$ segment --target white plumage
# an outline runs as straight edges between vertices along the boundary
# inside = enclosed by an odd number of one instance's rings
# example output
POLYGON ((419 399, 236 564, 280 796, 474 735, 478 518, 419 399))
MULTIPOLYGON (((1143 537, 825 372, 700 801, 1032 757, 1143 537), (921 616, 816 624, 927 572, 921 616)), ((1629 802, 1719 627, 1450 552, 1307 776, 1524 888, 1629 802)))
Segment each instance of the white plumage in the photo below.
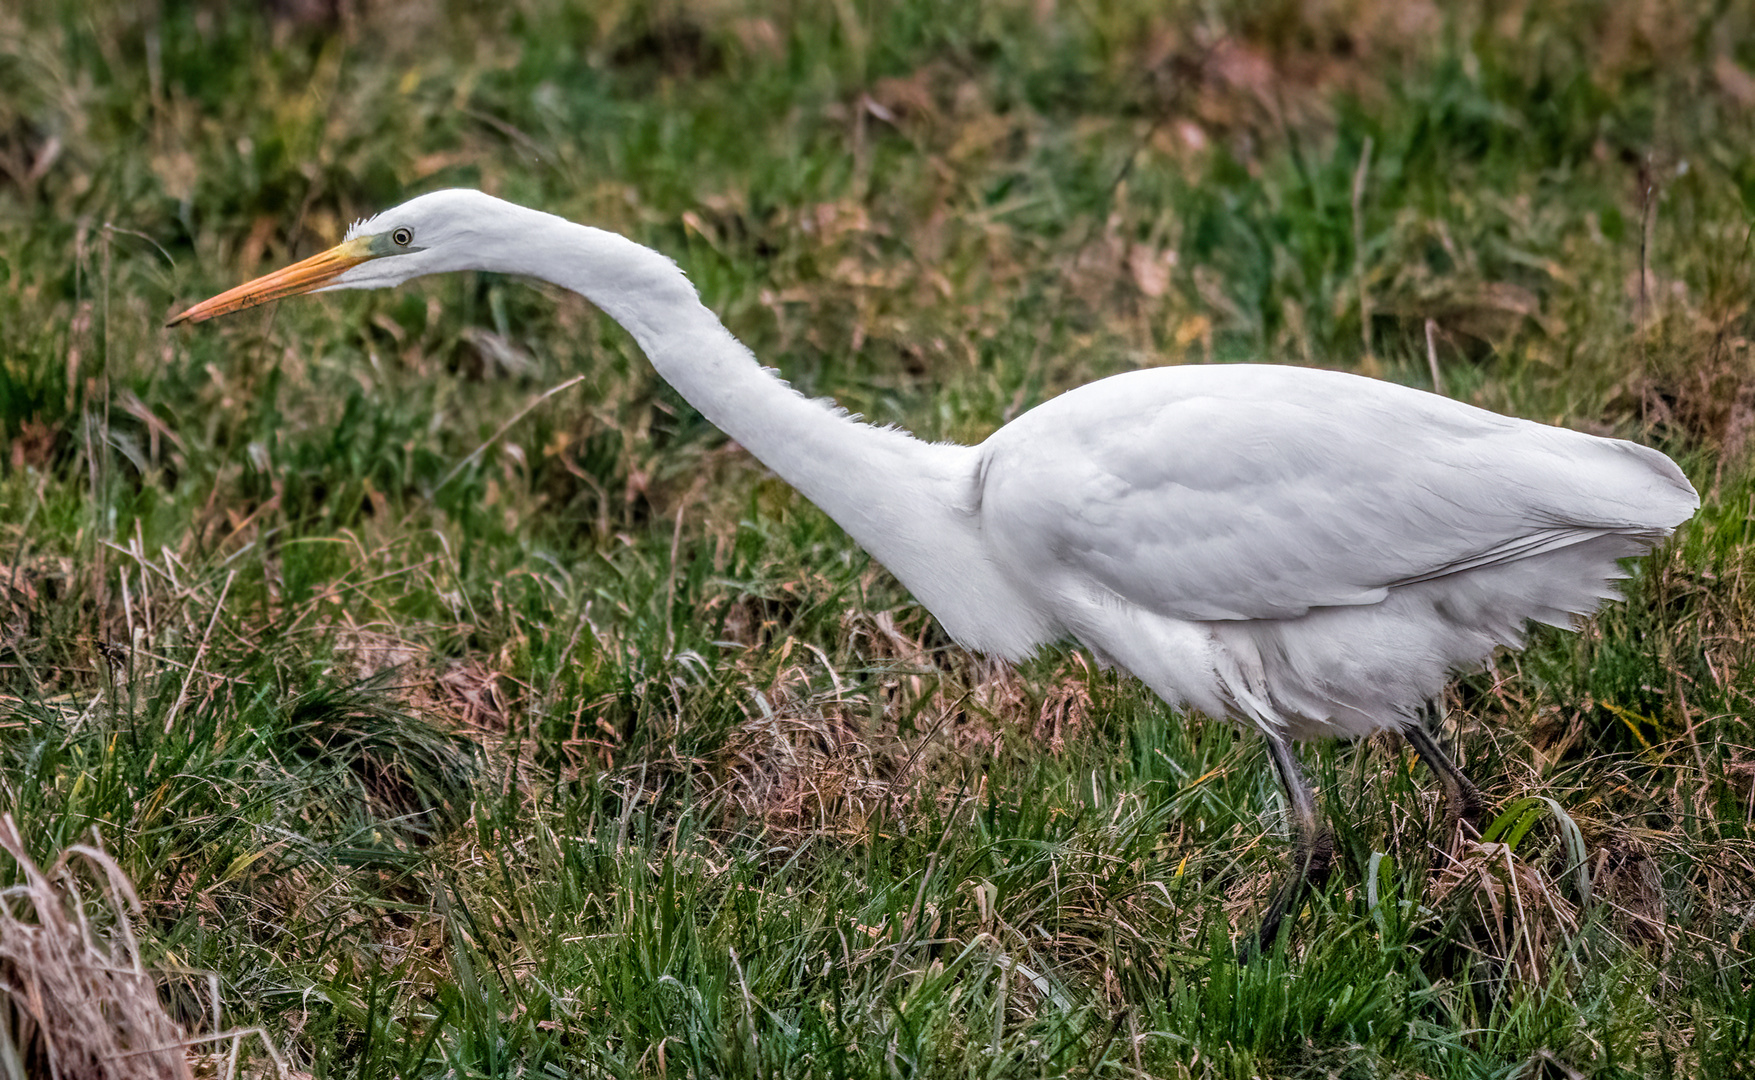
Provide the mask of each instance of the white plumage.
POLYGON ((1367 734, 1405 726, 1454 669, 1482 663, 1497 645, 1520 645, 1526 619, 1566 626, 1610 596, 1621 558, 1639 553, 1693 513, 1698 498, 1674 462, 1650 448, 1500 416, 1419 390, 1345 374, 1290 367, 1234 365, 1151 369, 1120 375, 1074 390, 1021 417, 984 442, 981 520, 998 561, 1018 582, 1031 582, 1058 627, 1142 679, 1167 701, 1242 719, 1293 738, 1367 734))
POLYGON ((662 376, 707 417, 823 509, 893 572, 963 645, 1016 660, 1055 640, 1072 639, 1140 678, 1167 702, 1251 723, 1265 734, 1295 811, 1302 865, 1261 928, 1266 942, 1304 883, 1326 873, 1330 846, 1286 740, 1403 730, 1440 775, 1460 816, 1479 808, 1478 794, 1419 728, 1417 715, 1454 670, 1482 663, 1497 645, 1519 646, 1529 620, 1564 626, 1609 598, 1623 558, 1644 552, 1693 514, 1699 499, 1675 463, 1651 448, 1505 417, 1414 389, 1342 373, 1255 364, 1161 368, 1123 374, 1073 390, 1021 416, 976 447, 925 444, 898 430, 876 428, 790 390, 725 330, 671 260, 620 237, 466 190, 430 193, 356 225, 338 248, 204 302, 172 321, 196 321, 300 291, 388 286, 425 274, 473 268, 536 276, 583 294, 630 331, 662 376))

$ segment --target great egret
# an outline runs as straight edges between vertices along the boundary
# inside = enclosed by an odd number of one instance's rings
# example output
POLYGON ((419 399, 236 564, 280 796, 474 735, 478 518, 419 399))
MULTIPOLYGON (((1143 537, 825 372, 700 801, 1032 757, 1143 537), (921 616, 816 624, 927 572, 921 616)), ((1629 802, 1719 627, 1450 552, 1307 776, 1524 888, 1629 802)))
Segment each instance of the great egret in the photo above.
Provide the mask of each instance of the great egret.
POLYGON ((1478 791, 1430 738, 1419 719, 1453 670, 1483 663, 1497 645, 1520 646, 1527 621, 1567 626, 1611 596, 1622 558, 1643 553, 1693 515, 1699 498, 1674 461, 1648 447, 1498 415, 1439 396, 1350 374, 1272 365, 1183 366, 1132 371, 1077 388, 1028 411, 977 446, 930 444, 797 394, 726 330, 672 260, 623 237, 463 189, 426 194, 353 226, 338 247, 199 303, 170 322, 195 322, 297 293, 392 286, 423 275, 471 269, 535 276, 582 294, 629 331, 663 377, 709 419, 826 512, 900 580, 962 646, 1016 660, 1064 638, 1138 677, 1167 703, 1250 724, 1262 733, 1293 813, 1296 870, 1268 908, 1257 942, 1265 947, 1305 886, 1325 878, 1334 846, 1289 743, 1319 737, 1402 732, 1439 778, 1459 819, 1480 811, 1478 791))

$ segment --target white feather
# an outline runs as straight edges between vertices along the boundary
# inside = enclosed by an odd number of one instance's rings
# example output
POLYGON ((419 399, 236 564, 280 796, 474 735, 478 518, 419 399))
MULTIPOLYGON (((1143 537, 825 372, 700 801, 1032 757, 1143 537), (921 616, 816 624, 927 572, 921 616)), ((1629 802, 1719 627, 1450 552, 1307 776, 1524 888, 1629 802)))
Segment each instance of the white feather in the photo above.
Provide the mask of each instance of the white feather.
POLYGON ((1610 598, 1624 558, 1644 552, 1692 514, 1699 500, 1678 467, 1649 448, 1493 414, 1436 395, 1343 373, 1250 364, 1138 370, 1079 388, 1026 413, 977 447, 927 444, 798 396, 726 332, 671 260, 620 237, 464 190, 428 194, 355 226, 353 235, 408 227, 419 252, 371 260, 340 275, 333 287, 378 287, 428 273, 473 268, 532 274, 586 295, 633 334, 661 374, 708 418, 820 506, 893 572, 964 645, 1015 659, 1067 637, 1138 676, 1167 701, 1252 723, 1273 736, 1359 735, 1404 727, 1453 671, 1483 662, 1496 646, 1520 646, 1528 621, 1565 625, 1610 598))

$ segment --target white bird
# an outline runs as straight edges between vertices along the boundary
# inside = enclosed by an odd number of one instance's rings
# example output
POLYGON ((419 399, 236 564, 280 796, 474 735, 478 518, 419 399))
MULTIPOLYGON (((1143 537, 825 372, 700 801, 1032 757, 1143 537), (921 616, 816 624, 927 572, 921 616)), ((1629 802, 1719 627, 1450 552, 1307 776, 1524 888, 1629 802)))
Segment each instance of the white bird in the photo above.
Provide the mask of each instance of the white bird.
POLYGON ((1140 679, 1169 705, 1249 724, 1263 735, 1290 803, 1296 835, 1295 873, 1270 905, 1257 940, 1265 946, 1305 887, 1326 877, 1334 844, 1289 745, 1294 741, 1401 731, 1438 775, 1458 818, 1479 813, 1480 795, 1425 731, 1420 718, 1454 671, 1482 665, 1497 646, 1519 647, 1529 621, 1568 627, 1612 596, 1623 558, 1644 553, 1693 515, 1700 500, 1673 460, 1645 446, 1497 415, 1441 396, 1351 374, 1274 365, 1169 366, 1120 374, 1074 389, 1025 413, 977 446, 927 443, 796 393, 728 332, 672 260, 623 237, 463 189, 422 195, 351 227, 340 246, 193 306, 170 322, 199 321, 300 292, 386 287, 438 272, 480 270, 535 276, 583 295, 629 331, 661 375, 701 413, 827 513, 900 580, 962 646, 1015 661, 1068 638, 1140 679))

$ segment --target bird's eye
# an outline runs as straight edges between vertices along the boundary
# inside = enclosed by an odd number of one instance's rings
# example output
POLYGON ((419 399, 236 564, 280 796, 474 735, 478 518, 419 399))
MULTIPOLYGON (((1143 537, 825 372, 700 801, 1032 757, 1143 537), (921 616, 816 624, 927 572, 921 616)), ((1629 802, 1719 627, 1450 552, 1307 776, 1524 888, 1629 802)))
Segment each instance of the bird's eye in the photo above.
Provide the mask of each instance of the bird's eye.
POLYGON ((392 241, 399 246, 405 247, 411 244, 413 238, 411 230, 405 227, 401 227, 394 230, 391 235, 392 241))

